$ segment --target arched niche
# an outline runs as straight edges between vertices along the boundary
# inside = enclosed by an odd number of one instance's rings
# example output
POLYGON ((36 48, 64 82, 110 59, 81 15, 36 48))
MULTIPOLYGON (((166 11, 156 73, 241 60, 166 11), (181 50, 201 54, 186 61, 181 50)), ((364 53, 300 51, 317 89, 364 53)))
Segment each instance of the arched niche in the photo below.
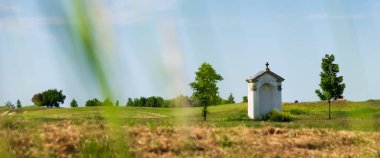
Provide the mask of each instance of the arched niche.
POLYGON ((275 100, 274 96, 275 98, 276 89, 273 85, 268 83, 265 83, 261 85, 258 92, 259 94, 259 112, 257 113, 264 114, 265 114, 272 111, 274 108, 275 100))

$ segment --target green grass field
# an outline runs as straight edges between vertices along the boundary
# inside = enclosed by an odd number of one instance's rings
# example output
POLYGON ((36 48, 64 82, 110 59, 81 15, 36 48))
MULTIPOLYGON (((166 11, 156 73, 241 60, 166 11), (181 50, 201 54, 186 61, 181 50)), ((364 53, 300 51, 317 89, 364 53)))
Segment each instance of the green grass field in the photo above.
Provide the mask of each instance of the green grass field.
MULTIPOLYGON (((296 119, 291 122, 278 122, 256 121, 247 118, 247 107, 245 103, 227 105, 211 106, 207 122, 201 121, 201 108, 153 108, 131 107, 98 107, 64 108, 49 109, 37 107, 27 107, 17 110, 0 109, 0 157, 63 157, 67 155, 77 157, 132 157, 136 156, 151 157, 159 155, 167 157, 178 156, 193 156, 205 154, 192 147, 196 142, 177 150, 169 147, 161 150, 162 145, 158 145, 160 150, 138 150, 139 143, 133 140, 140 135, 137 129, 150 133, 150 135, 142 136, 144 140, 158 131, 164 133, 169 130, 171 134, 178 132, 186 134, 186 130, 192 132, 192 128, 202 130, 209 130, 213 131, 224 130, 228 133, 241 128, 249 130, 257 130, 269 128, 292 130, 307 129, 318 129, 336 132, 343 130, 350 131, 355 134, 364 132, 365 133, 380 133, 380 101, 373 100, 364 102, 341 102, 332 104, 332 119, 328 120, 328 105, 324 102, 317 102, 293 104, 283 103, 283 111, 293 115, 296 119), (155 155, 144 155, 145 152, 157 154, 155 155), (175 155, 164 155, 170 153, 175 155)), ((220 136, 211 134, 210 139, 222 144, 221 150, 231 150, 235 148, 223 148, 233 144, 228 142, 233 135, 224 135, 219 131, 220 136)), ((378 147, 380 138, 377 134, 373 140, 378 147)), ((234 155, 211 155, 202 155, 209 157, 225 156, 229 157, 234 155)), ((378 156, 380 156, 380 149, 374 149, 378 156)), ((259 157, 266 155, 255 155, 259 157)))

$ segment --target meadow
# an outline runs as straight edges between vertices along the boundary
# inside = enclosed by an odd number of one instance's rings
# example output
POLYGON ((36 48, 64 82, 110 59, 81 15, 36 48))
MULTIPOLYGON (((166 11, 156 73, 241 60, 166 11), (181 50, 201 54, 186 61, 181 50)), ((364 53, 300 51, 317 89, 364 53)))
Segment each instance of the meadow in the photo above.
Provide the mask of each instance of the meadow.
POLYGON ((291 157, 295 156, 322 157, 380 157, 380 100, 371 100, 363 102, 333 102, 332 107, 332 119, 328 120, 328 106, 325 102, 293 103, 283 103, 283 111, 294 116, 296 120, 289 122, 281 122, 261 121, 248 119, 246 103, 211 106, 207 121, 202 121, 200 107, 179 108, 116 107, 115 106, 105 107, 58 108, 26 107, 14 110, 0 109, 0 157, 195 157, 291 157))

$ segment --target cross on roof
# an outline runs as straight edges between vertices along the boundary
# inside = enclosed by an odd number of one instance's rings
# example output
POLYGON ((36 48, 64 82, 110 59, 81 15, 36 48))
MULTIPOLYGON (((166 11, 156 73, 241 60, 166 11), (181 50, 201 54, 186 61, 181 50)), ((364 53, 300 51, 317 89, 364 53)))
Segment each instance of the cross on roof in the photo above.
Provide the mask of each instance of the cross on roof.
POLYGON ((270 70, 269 67, 269 63, 268 62, 264 65, 266 65, 266 70, 269 71, 270 70))

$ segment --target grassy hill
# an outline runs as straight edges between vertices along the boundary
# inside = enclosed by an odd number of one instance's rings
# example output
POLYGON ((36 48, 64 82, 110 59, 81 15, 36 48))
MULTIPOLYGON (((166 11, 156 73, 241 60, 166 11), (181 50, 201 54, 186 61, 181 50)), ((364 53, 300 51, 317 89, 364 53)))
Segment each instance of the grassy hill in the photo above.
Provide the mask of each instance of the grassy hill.
POLYGON ((259 156, 275 156, 285 151, 291 154, 313 156, 322 156, 326 152, 330 151, 340 157, 341 153, 350 154, 361 154, 365 156, 375 157, 380 156, 380 101, 372 100, 364 102, 341 102, 332 104, 332 120, 328 119, 328 108, 326 103, 316 102, 293 104, 283 103, 283 111, 293 115, 296 119, 291 122, 284 123, 276 122, 256 121, 248 119, 246 115, 247 109, 246 104, 236 104, 211 106, 207 122, 201 121, 200 108, 153 108, 131 107, 97 107, 49 109, 36 107, 28 107, 17 110, 0 109, 0 157, 62 157, 66 156, 83 157, 151 157, 162 156, 166 157, 179 156, 234 157, 238 155, 244 157, 259 156), (273 146, 267 143, 268 139, 279 144, 273 146), (294 139, 303 141, 297 143, 294 139), (254 145, 252 142, 259 143, 254 145))

